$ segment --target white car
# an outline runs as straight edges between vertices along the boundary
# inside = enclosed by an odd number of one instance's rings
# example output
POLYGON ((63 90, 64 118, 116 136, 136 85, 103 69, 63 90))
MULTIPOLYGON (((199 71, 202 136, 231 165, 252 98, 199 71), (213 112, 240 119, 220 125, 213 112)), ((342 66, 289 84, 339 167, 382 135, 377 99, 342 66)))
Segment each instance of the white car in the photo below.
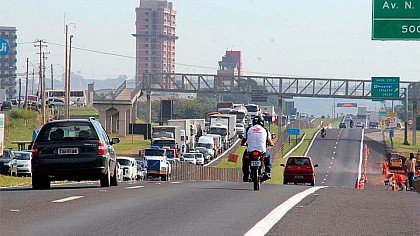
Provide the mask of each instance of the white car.
POLYGON ((19 151, 13 151, 14 155, 17 160, 17 175, 20 176, 31 176, 31 164, 32 154, 31 152, 19 151))
POLYGON ((243 134, 244 136, 245 130, 245 125, 242 123, 237 123, 236 126, 236 132, 240 139, 241 137, 242 139, 243 134))
POLYGON ((117 170, 117 180, 119 181, 123 181, 123 169, 122 169, 120 164, 117 162, 117 168, 116 166, 117 170))
POLYGON ((204 165, 205 159, 204 161, 204 157, 202 153, 196 152, 198 153, 194 153, 196 160, 196 165, 204 165))
POLYGON ((137 176, 137 163, 135 159, 131 157, 125 157, 119 156, 118 158, 117 156, 117 161, 120 165, 123 170, 123 179, 126 180, 136 180, 137 176))
POLYGON ((197 161, 195 157, 195 153, 186 153, 181 157, 181 161, 182 161, 193 164, 195 165, 197 161))

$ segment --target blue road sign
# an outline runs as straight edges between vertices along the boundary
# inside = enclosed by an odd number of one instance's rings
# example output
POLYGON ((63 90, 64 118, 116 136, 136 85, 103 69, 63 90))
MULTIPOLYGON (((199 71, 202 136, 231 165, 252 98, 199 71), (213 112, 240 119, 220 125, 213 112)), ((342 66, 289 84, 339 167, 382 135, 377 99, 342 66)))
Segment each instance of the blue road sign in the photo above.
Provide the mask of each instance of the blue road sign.
POLYGON ((10 49, 10 45, 9 44, 5 39, 1 38, 0 39, 0 56, 4 55, 8 53, 10 49))
POLYGON ((392 138, 394 137, 394 130, 389 130, 389 137, 392 138))
POLYGON ((300 129, 298 128, 288 128, 286 131, 287 135, 300 135, 300 129))

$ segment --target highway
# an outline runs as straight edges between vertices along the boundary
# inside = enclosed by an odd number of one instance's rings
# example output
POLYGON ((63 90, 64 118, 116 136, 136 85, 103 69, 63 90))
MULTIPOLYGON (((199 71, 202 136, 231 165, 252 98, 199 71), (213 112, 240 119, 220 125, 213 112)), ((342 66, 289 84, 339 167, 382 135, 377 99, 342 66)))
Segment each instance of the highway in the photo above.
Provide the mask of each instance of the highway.
POLYGON ((358 174, 360 146, 363 130, 359 128, 348 129, 328 129, 326 139, 316 137, 308 153, 318 165, 316 187, 304 185, 282 185, 262 184, 260 192, 253 191, 252 184, 214 181, 190 181, 172 182, 144 181, 122 182, 118 187, 100 188, 98 182, 53 185, 50 190, 34 190, 30 187, 0 188, 0 235, 176 235, 371 235, 420 235, 420 229, 420 194, 412 192, 400 192, 384 191, 385 187, 367 188, 363 190, 353 189, 358 174))

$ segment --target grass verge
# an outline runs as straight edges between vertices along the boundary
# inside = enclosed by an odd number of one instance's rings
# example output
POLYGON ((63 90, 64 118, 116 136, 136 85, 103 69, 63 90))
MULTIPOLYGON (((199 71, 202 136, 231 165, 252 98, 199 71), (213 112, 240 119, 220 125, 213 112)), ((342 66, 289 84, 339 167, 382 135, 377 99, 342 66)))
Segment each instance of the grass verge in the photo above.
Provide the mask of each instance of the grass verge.
MULTIPOLYGON (((415 145, 404 145, 404 130, 394 130, 394 134, 393 141, 394 148, 392 150, 388 131, 385 131, 384 136, 384 140, 387 147, 387 151, 390 152, 397 152, 404 156, 405 157, 409 157, 409 153, 412 152, 416 153, 420 149, 420 145, 419 143, 415 145)), ((412 144, 412 132, 410 129, 408 132, 408 142, 412 144)), ((416 141, 420 143, 420 131, 416 131, 416 141)))
POLYGON ((0 175, 0 187, 9 187, 24 186, 31 185, 31 177, 17 177, 2 175, 0 175))

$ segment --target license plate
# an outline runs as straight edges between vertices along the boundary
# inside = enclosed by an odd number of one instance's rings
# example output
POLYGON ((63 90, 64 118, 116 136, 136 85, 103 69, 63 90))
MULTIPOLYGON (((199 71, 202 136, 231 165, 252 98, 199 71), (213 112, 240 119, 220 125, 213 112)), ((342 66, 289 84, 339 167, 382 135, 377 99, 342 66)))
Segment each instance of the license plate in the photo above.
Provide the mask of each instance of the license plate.
POLYGON ((61 155, 72 155, 80 153, 78 152, 78 148, 58 148, 58 154, 61 155))
POLYGON ((295 179, 303 179, 305 177, 301 176, 295 176, 295 179))
POLYGON ((251 166, 255 167, 256 166, 260 166, 260 164, 261 166, 260 161, 251 161, 251 166))

